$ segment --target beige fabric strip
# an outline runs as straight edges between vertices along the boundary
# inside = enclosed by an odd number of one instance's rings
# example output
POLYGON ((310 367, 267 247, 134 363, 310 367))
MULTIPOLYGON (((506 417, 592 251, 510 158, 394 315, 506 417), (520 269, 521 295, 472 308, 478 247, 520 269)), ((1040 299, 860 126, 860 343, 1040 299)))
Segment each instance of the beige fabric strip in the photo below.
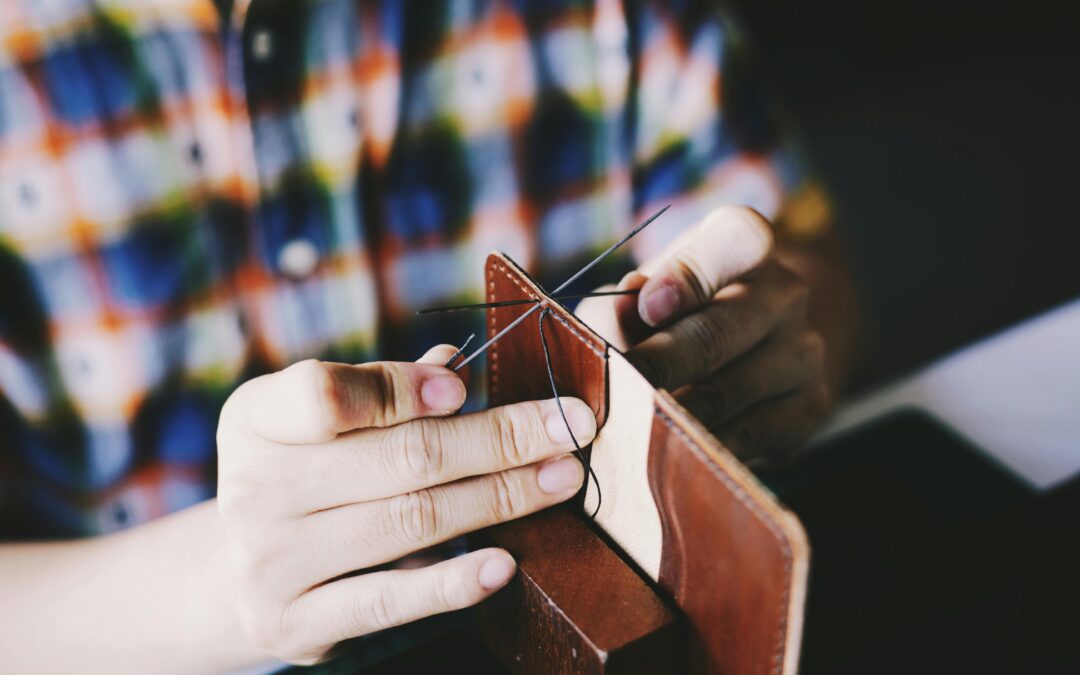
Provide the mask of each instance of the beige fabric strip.
MULTIPOLYGON (((648 475, 648 453, 655 407, 653 386, 616 350, 608 348, 609 418, 593 441, 591 459, 592 467, 601 481, 601 507, 594 520, 655 582, 659 576, 663 538, 660 517, 649 486, 648 475)), ((596 507, 597 496, 595 487, 590 483, 585 500, 585 513, 592 513, 596 507)))

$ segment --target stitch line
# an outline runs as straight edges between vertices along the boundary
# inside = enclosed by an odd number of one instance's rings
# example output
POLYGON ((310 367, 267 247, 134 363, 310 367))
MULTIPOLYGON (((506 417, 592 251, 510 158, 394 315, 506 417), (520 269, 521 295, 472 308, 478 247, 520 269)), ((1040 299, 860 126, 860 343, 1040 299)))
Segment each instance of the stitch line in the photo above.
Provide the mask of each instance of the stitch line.
MULTIPOLYGON (((549 316, 555 319, 561 324, 586 347, 602 360, 606 359, 606 351, 600 348, 578 330, 566 319, 555 312, 551 302, 544 301, 544 305, 553 311, 548 312, 549 316)), ((534 292, 522 283, 511 272, 507 266, 497 262, 496 266, 515 286, 529 297, 535 297, 534 292)), ((604 379, 598 379, 595 387, 597 400, 603 400, 605 383, 604 379)), ((493 369, 492 387, 493 398, 497 390, 497 371, 493 369)), ((496 332, 494 309, 490 309, 492 335, 496 332)), ((497 343, 492 346, 492 361, 497 366, 497 356, 494 352, 497 347, 497 343)), ((492 281, 490 301, 494 301, 494 283, 492 281)))
MULTIPOLYGON (((605 355, 605 351, 596 345, 589 339, 572 326, 567 320, 554 312, 555 306, 548 302, 543 302, 554 310, 549 315, 557 320, 562 324, 581 342, 597 355, 602 357, 605 355)), ((534 292, 530 289, 522 284, 516 277, 512 275, 506 266, 500 263, 498 267, 512 283, 529 296, 533 296, 534 292)), ((495 345, 491 346, 494 350, 495 345)))
POLYGON ((780 545, 784 556, 784 583, 778 621, 778 643, 773 655, 773 672, 781 674, 787 627, 787 609, 792 569, 792 556, 789 544, 780 532, 775 522, 754 502, 750 500, 744 489, 713 462, 688 434, 676 425, 674 421, 659 408, 655 407, 655 412, 670 430, 675 433, 710 470, 713 474, 719 478, 735 496, 775 538, 780 545))
MULTIPOLYGON (((498 402, 498 365, 497 342, 491 346, 488 365, 491 388, 489 395, 491 402, 498 402)), ((488 283, 488 300, 493 301, 495 290, 494 270, 492 266, 489 266, 487 271, 488 283)), ((488 312, 489 337, 494 334, 496 323, 495 308, 490 308, 488 312)))

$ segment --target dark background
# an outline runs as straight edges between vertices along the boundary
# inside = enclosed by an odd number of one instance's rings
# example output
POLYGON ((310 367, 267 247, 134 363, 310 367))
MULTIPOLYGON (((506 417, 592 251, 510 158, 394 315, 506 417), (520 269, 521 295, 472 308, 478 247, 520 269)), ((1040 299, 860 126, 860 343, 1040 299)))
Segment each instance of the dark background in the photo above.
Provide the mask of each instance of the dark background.
POLYGON ((866 294, 872 342, 858 382, 863 385, 910 369, 970 341, 1080 295, 1080 224, 1076 211, 1080 69, 1080 30, 1064 16, 1068 4, 1012 3, 1004 9, 973 1, 880 3, 843 0, 809 3, 792 0, 733 0, 732 8, 749 46, 753 64, 800 139, 807 158, 834 199, 839 223, 866 294))
MULTIPOLYGON (((855 384, 862 387, 901 374, 972 341, 1080 295, 1080 223, 1076 211, 1080 150, 1080 29, 1064 15, 1069 4, 1014 3, 1002 8, 975 1, 882 3, 857 1, 731 0, 755 71, 786 113, 810 164, 834 199, 839 224, 864 292, 871 340, 855 384)), ((947 429, 922 416, 908 413, 861 432, 789 471, 803 486, 772 485, 806 525, 814 551, 803 650, 804 672, 1080 673, 1076 608, 1080 597, 1080 480, 1073 480, 1050 493, 1022 498, 1023 490, 947 429), (950 504, 917 503, 931 494, 948 495, 950 504), (955 523, 960 506, 979 517, 955 523), (817 461, 823 479, 807 483, 817 461)))

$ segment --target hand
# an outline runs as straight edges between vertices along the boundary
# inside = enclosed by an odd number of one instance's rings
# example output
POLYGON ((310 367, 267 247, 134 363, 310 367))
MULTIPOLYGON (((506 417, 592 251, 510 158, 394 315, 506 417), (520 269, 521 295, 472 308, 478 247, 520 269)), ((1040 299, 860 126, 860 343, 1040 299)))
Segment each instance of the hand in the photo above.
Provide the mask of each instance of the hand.
POLYGON ((640 289, 640 295, 592 298, 580 303, 578 315, 624 353, 655 386, 669 390, 732 451, 748 460, 785 460, 810 434, 830 407, 825 377, 823 340, 807 323, 808 286, 779 262, 774 252, 771 226, 761 215, 747 208, 724 207, 711 212, 700 225, 679 237, 664 254, 624 277, 617 289, 640 289))
MULTIPOLYGON (((246 383, 225 403, 219 427, 219 509, 225 532, 229 560, 246 629, 258 646, 275 657, 299 664, 318 662, 338 641, 477 603, 504 585, 516 571, 512 557, 502 549, 484 549, 422 568, 356 572, 376 567, 470 531, 524 515, 569 499, 584 480, 581 465, 568 453, 575 448, 553 401, 521 403, 466 416, 450 417, 465 401, 463 378, 440 366, 455 350, 439 346, 417 363, 374 363, 355 366, 308 361, 246 383)), ((597 422, 590 409, 578 399, 561 399, 574 434, 584 444, 593 438, 597 422)))

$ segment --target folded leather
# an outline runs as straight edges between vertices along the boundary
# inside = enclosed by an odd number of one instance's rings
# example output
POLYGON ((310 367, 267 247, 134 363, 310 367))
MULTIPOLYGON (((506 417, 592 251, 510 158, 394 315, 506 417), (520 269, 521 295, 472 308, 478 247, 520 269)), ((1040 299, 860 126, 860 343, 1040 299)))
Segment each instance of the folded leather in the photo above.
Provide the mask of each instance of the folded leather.
MULTIPOLYGON (((537 298, 550 310, 543 323, 559 395, 580 397, 595 411, 600 428, 591 451, 602 500, 596 523, 681 610, 687 622, 685 663, 689 672, 740 675, 794 673, 797 669, 809 552, 803 528, 726 448, 664 391, 653 389, 626 360, 570 312, 549 297, 509 257, 496 253, 488 257, 486 271, 488 302, 537 298)), ((537 323, 539 311, 491 347, 488 353, 489 392, 493 405, 552 397, 537 323)), ((488 336, 492 336, 527 310, 527 305, 488 309, 488 336)), ((597 500, 596 486, 590 485, 584 500, 590 513, 597 500)))

